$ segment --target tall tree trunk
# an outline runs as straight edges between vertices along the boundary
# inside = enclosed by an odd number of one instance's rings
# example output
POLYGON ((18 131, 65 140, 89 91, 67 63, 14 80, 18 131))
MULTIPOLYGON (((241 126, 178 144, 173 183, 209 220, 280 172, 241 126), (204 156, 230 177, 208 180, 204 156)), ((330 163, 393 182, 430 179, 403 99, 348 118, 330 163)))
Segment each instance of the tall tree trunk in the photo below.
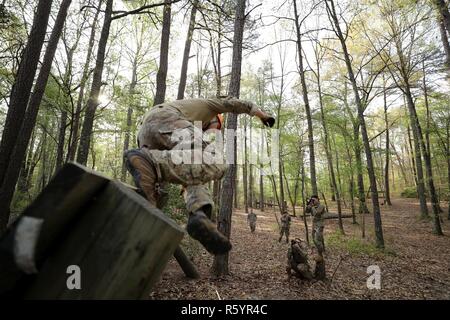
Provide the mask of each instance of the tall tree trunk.
POLYGON ((331 146, 329 141, 329 137, 324 108, 323 103, 323 98, 322 94, 321 85, 320 68, 317 60, 317 68, 316 72, 318 89, 319 101, 320 110, 322 126, 324 135, 324 146, 328 165, 330 173, 331 183, 332 189, 334 194, 337 201, 338 217, 338 221, 339 229, 342 234, 345 234, 343 226, 342 217, 341 198, 339 189, 337 185, 336 180, 333 163, 331 152, 331 146))
POLYGON ((445 0, 434 0, 434 2, 437 7, 437 9, 439 13, 446 30, 447 30, 448 35, 450 36, 450 15, 447 4, 445 0))
POLYGON ((279 206, 280 204, 280 209, 281 213, 285 212, 285 210, 287 210, 285 203, 284 181, 283 178, 283 161, 281 157, 281 148, 278 149, 280 149, 279 166, 279 174, 280 194, 280 201, 279 206))
POLYGON ((360 128, 359 119, 354 117, 353 112, 350 108, 347 97, 348 93, 347 82, 346 80, 344 83, 344 92, 343 96, 344 100, 344 105, 348 115, 350 118, 352 123, 353 131, 352 143, 355 156, 356 167, 357 181, 359 205, 358 212, 361 213, 368 214, 369 212, 366 203, 364 187, 363 169, 362 164, 361 149, 361 145, 359 136, 360 128))
MULTIPOLYGON (((418 186, 418 176, 416 168, 415 155, 414 150, 412 144, 411 132, 411 128, 408 124, 407 129, 408 149, 408 154, 410 159, 412 171, 414 178, 414 182, 417 189, 418 186)), ((426 208, 426 212, 425 216, 429 215, 428 214, 428 210, 426 208)), ((406 104, 406 99, 405 101, 405 106, 406 104)))
POLYGON ((254 183, 253 170, 253 166, 252 147, 252 122, 250 118, 249 132, 250 130, 249 137, 250 152, 249 171, 249 204, 251 212, 253 212, 254 200, 254 183))
POLYGON ((198 0, 194 0, 192 3, 192 7, 191 12, 189 26, 186 38, 185 43, 183 58, 181 70, 180 80, 178 90, 177 99, 179 100, 184 98, 184 94, 186 85, 187 74, 189 58, 190 51, 192 40, 195 24, 197 8, 198 4, 198 0))
POLYGON ((310 163, 310 168, 311 182, 312 192, 314 195, 318 195, 315 161, 314 138, 312 122, 312 116, 309 102, 308 93, 304 68, 303 63, 302 41, 301 36, 300 24, 298 12, 297 7, 297 0, 294 0, 293 3, 294 7, 294 11, 296 32, 296 41, 298 58, 299 68, 299 72, 301 83, 302 93, 306 116, 307 120, 308 132, 308 140, 310 163))
POLYGON ((367 163, 367 167, 371 190, 371 195, 373 208, 376 243, 377 247, 384 248, 384 242, 380 209, 376 179, 373 162, 372 153, 366 127, 364 115, 364 107, 360 98, 359 91, 353 70, 345 39, 341 30, 335 9, 334 2, 333 0, 327 0, 326 3, 328 13, 334 25, 336 34, 338 37, 341 44, 347 69, 350 82, 351 82, 355 97, 355 101, 358 111, 358 115, 367 163))
MULTIPOLYGON (((135 88, 137 84, 137 71, 138 57, 139 51, 138 49, 135 58, 134 56, 132 71, 132 79, 129 88, 129 96, 133 98, 131 98, 132 103, 129 106, 127 110, 127 115, 125 132, 125 136, 123 148, 123 152, 129 149, 130 140, 130 136, 132 123, 132 116, 134 105, 135 99, 134 101, 135 88)), ((121 181, 125 181, 126 179, 127 170, 124 158, 122 162, 121 177, 121 181)))
POLYGON ((58 136, 57 153, 55 172, 56 172, 62 167, 64 155, 65 134, 65 130, 67 125, 67 110, 66 112, 65 110, 61 112, 60 124, 58 136))
MULTIPOLYGON (((23 121, 31 91, 45 36, 49 17, 51 10, 52 0, 40 0, 37 5, 36 11, 27 44, 22 54, 13 86, 12 87, 8 109, 3 129, 2 137, 0 145, 0 187, 5 177, 8 166, 11 161, 11 157, 19 135, 17 134, 20 130, 23 121)), ((9 215, 5 213, 2 219, 0 216, 0 231, 7 221, 2 220, 9 215)))
POLYGON ((6 228, 10 214, 10 206, 19 175, 22 162, 24 160, 28 144, 30 140, 36 121, 39 108, 44 92, 57 46, 71 0, 63 0, 60 7, 45 53, 41 69, 37 78, 33 93, 30 98, 27 110, 19 134, 16 131, 17 138, 4 179, 0 189, 0 234, 6 228))
POLYGON ((364 214, 369 213, 369 211, 366 203, 365 194, 364 182, 363 171, 362 163, 361 148, 359 136, 359 124, 353 127, 353 131, 354 149, 356 165, 357 173, 357 181, 358 191, 359 207, 358 212, 364 214))
POLYGON ((165 0, 165 4, 163 8, 163 23, 161 36, 160 55, 160 59, 159 68, 157 73, 156 86, 156 92, 153 105, 157 105, 163 103, 165 99, 166 87, 166 82, 168 66, 168 62, 169 42, 170 38, 171 18, 171 7, 170 0, 165 0))
MULTIPOLYGON (((239 98, 240 88, 241 71, 242 59, 242 44, 245 21, 245 12, 246 0, 236 0, 236 12, 234 26, 234 33, 231 76, 229 90, 229 95, 239 98)), ((218 222, 218 230, 230 239, 231 231, 232 202, 234 190, 233 185, 236 175, 236 166, 235 161, 229 167, 223 179, 221 195, 221 205, 218 222)), ((215 256, 213 264, 213 270, 216 275, 221 276, 229 273, 229 268, 228 264, 229 254, 215 256)), ((229 114, 227 121, 227 130, 236 132, 237 127, 237 114, 229 114)), ((227 155, 233 155, 236 159, 236 137, 230 139, 235 143, 227 143, 227 155)))
POLYGON ((385 164, 384 177, 385 197, 386 203, 389 207, 390 206, 392 205, 390 197, 389 173, 390 157, 390 138, 389 133, 390 133, 388 120, 388 116, 387 109, 388 109, 387 102, 387 97, 385 83, 384 78, 383 80, 383 87, 384 85, 383 92, 384 114, 385 126, 386 130, 385 145, 385 164))
POLYGON ((415 108, 411 93, 408 85, 406 85, 405 91, 405 95, 406 99, 410 117, 410 124, 412 129, 415 159, 416 170, 417 174, 417 190, 419 198, 421 209, 421 217, 428 217, 428 210, 426 202, 426 193, 421 154, 423 150, 420 149, 420 140, 421 140, 419 131, 418 124, 415 118, 415 108))
MULTIPOLYGON (((239 191, 238 193, 239 183, 237 178, 235 175, 235 178, 233 182, 234 186, 233 203, 234 201, 234 209, 239 209, 239 198, 238 200, 239 191)), ((238 167, 236 164, 236 170, 237 172, 238 167)), ((237 149, 236 151, 236 157, 237 155, 237 149)))
POLYGON ((305 175, 304 156, 304 152, 302 152, 301 155, 301 186, 302 202, 303 220, 305 231, 305 236, 308 244, 310 243, 309 238, 309 233, 307 221, 306 216, 305 189, 305 175))
POLYGON ((247 120, 248 119, 244 118, 244 162, 242 167, 243 179, 243 189, 244 203, 245 213, 248 213, 248 162, 248 158, 247 137, 247 120))
POLYGON ((446 146, 447 168, 448 175, 447 180, 449 193, 448 196, 448 220, 450 220, 450 123, 448 120, 446 127, 446 133, 447 137, 446 146))
POLYGON ((28 192, 28 178, 30 171, 31 166, 33 159, 33 148, 35 141, 35 130, 33 130, 30 143, 29 144, 27 154, 22 163, 22 166, 19 177, 17 189, 21 192, 24 193, 28 192))
MULTIPOLYGON (((429 106, 428 93, 428 89, 426 83, 425 64, 423 61, 423 82, 424 98, 426 110, 426 120, 425 139, 424 143, 422 135, 422 147, 425 151, 424 155, 425 157, 426 168, 427 176, 430 192, 430 198, 432 202, 432 207, 435 218, 442 211, 440 207, 439 198, 437 193, 435 189, 432 168, 431 157, 430 128, 430 122, 431 116, 429 106)), ((437 226, 435 221, 435 233, 439 234, 440 224, 437 226)), ((421 130, 420 123, 419 124, 419 130, 421 130)))
POLYGON ((96 62, 89 97, 86 109, 82 128, 80 138, 77 157, 77 162, 86 166, 90 148, 91 138, 95 113, 99 104, 98 97, 100 93, 102 82, 102 77, 107 43, 110 29, 113 3, 113 0, 107 0, 104 21, 98 46, 96 62))
POLYGON ((71 133, 69 137, 67 160, 74 161, 78 145, 78 141, 79 139, 78 134, 80 127, 80 121, 85 91, 86 86, 89 75, 89 71, 90 61, 94 45, 95 40, 96 28, 98 17, 100 10, 101 4, 103 0, 99 0, 99 4, 97 9, 92 23, 86 56, 83 68, 83 71, 77 101, 76 108, 72 116, 71 125, 71 133))
MULTIPOLYGON (((434 219, 433 232, 438 235, 443 235, 443 234, 440 222, 439 213, 440 213, 438 200, 434 184, 433 178, 431 158, 427 150, 415 106, 412 96, 409 83, 405 73, 403 73, 403 77, 405 88, 405 92, 408 108, 410 115, 410 119, 413 133, 415 149, 416 149, 416 162, 419 182, 418 186, 422 184, 421 188, 425 189, 424 187, 422 167, 422 160, 420 156, 421 151, 424 157, 426 172, 433 212, 434 219), (419 178, 422 173, 422 179, 419 178)), ((400 55, 401 62, 403 60, 401 53, 400 55)), ((400 63, 404 66, 404 62, 400 63)))
POLYGON ((448 70, 449 68, 450 70, 450 47, 449 40, 445 27, 443 20, 444 19, 438 18, 438 22, 441 36, 441 40, 443 45, 445 56, 445 64, 448 70))
MULTIPOLYGON (((264 176, 263 165, 261 162, 260 166, 259 175, 259 201, 260 205, 259 208, 263 213, 265 209, 264 200, 265 202, 264 191, 264 176)), ((264 148, 263 147, 264 143, 263 138, 264 140, 264 135, 261 135, 261 151, 258 151, 258 157, 261 153, 262 154, 264 148)))

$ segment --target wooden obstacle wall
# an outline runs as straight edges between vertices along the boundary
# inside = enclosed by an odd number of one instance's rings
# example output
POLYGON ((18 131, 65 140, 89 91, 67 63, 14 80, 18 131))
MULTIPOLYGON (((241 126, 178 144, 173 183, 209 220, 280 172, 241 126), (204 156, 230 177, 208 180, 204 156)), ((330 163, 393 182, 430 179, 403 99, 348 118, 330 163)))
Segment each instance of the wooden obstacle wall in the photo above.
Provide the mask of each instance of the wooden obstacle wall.
POLYGON ((182 229, 159 210, 149 206, 146 200, 120 182, 110 180, 77 164, 69 163, 59 172, 38 197, 8 230, 0 241, 0 294, 31 299, 135 299, 146 298, 180 243, 184 233, 182 229), (37 231, 23 232, 25 222, 30 220, 41 222, 34 245, 34 252, 31 259, 17 258, 21 246, 29 235, 37 231), (74 265, 80 268, 80 276, 81 289, 71 289, 66 285, 70 274, 67 269, 74 265), (38 273, 33 273, 33 263, 38 273))

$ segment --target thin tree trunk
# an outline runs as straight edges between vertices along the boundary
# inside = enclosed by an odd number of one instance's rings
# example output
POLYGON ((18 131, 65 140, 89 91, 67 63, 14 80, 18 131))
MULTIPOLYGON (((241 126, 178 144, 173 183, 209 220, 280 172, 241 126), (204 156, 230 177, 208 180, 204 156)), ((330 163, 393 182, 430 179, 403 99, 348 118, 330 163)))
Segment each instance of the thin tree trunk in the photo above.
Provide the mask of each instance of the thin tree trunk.
POLYGON ((388 108, 387 103, 387 97, 384 78, 383 80, 383 87, 384 85, 383 91, 384 113, 384 115, 386 135, 385 140, 386 138, 385 145, 385 168, 384 173, 385 197, 386 203, 388 206, 392 206, 390 195, 389 175, 390 155, 390 138, 389 134, 390 132, 389 128, 387 108, 388 108))
POLYGON ((421 210, 421 215, 423 218, 428 217, 428 210, 426 200, 426 192, 424 180, 423 168, 421 155, 420 142, 419 131, 415 117, 415 109, 411 94, 409 88, 405 88, 405 96, 410 117, 410 124, 412 129, 415 159, 416 170, 417 176, 417 191, 419 199, 421 210))
POLYGON ((245 213, 248 213, 248 165, 248 161, 247 134, 247 120, 245 116, 244 120, 244 162, 242 167, 243 179, 243 189, 244 203, 245 213))
POLYGON ((308 244, 310 243, 309 238, 309 233, 308 226, 306 218, 306 210, 305 205, 306 207, 305 198, 305 177, 304 158, 304 152, 302 152, 301 155, 301 185, 302 203, 303 219, 305 230, 305 236, 308 244))
POLYGON ((449 68, 450 70, 450 48, 449 39, 444 25, 443 20, 438 18, 438 22, 441 36, 441 40, 443 45, 445 56, 445 64, 448 70, 449 68))
MULTIPOLYGON (((414 177, 414 181, 417 189, 418 183, 418 175, 416 169, 415 155, 414 150, 412 144, 411 132, 411 128, 408 124, 407 129, 408 149, 408 154, 411 162, 410 164, 412 168, 412 172, 414 177)), ((428 215, 428 211, 426 210, 426 216, 428 215)), ((406 105, 406 100, 405 103, 406 105)))
MULTIPOLYGON (((0 145, 0 187, 5 177, 8 166, 11 161, 11 158, 14 148, 19 137, 18 133, 22 125, 35 75, 45 37, 49 17, 51 10, 52 0, 40 0, 37 5, 36 12, 33 22, 28 41, 21 57, 14 83, 12 87, 8 109, 3 129, 2 137, 0 145)), ((7 222, 3 220, 10 214, 0 213, 0 232, 7 222)))
POLYGON ((435 4, 436 5, 443 23, 448 34, 450 37, 450 14, 448 8, 448 6, 445 0, 434 0, 435 4))
POLYGON ((59 130, 58 139, 57 150, 57 154, 55 172, 56 172, 62 167, 63 163, 64 153, 65 135, 65 131, 67 124, 67 111, 63 110, 61 113, 60 125, 59 130))
MULTIPOLYGON (((419 185, 422 184, 421 188, 425 189, 424 187, 422 167, 422 160, 419 153, 422 152, 424 157, 427 178, 432 205, 434 219, 433 232, 438 235, 443 235, 439 215, 439 206, 436 191, 434 185, 431 159, 428 153, 423 137, 421 128, 410 89, 409 82, 405 81, 405 91, 408 107, 410 114, 411 125, 413 130, 414 143, 416 151, 416 161, 419 180, 419 185), (419 178, 422 173, 422 179, 419 178)), ((407 80, 405 76, 403 80, 407 80)))
POLYGON ((447 162, 448 179, 447 180, 449 193, 448 196, 448 220, 450 220, 450 124, 448 121, 446 127, 447 142, 446 146, 447 146, 446 150, 447 162))
MULTIPOLYGON (((239 98, 240 90, 241 69, 242 61, 242 44, 245 21, 245 12, 246 0, 236 0, 236 12, 234 26, 234 33, 231 76, 229 90, 229 95, 239 98)), ((233 162, 229 167, 223 179, 221 198, 221 205, 218 222, 218 230, 230 239, 231 233, 232 201, 234 191, 233 186, 233 182, 236 176, 236 166, 233 162)), ((213 264, 213 270, 216 275, 221 276, 229 273, 229 266, 228 264, 229 254, 215 256, 213 264)), ((227 121, 227 129, 231 131, 236 131, 237 127, 237 114, 229 114, 227 121)), ((233 143, 227 143, 227 155, 232 154, 236 159, 236 137, 232 138, 233 143)))
POLYGON ((153 105, 157 105, 163 103, 165 99, 166 87, 166 82, 168 67, 168 62, 169 42, 170 38, 171 16, 171 7, 170 0, 165 0, 165 4, 163 8, 163 23, 161 36, 160 55, 160 59, 159 68, 157 73, 156 86, 156 92, 153 105))
POLYGON ((100 93, 102 82, 102 77, 107 43, 110 29, 113 3, 113 0, 107 0, 104 21, 98 46, 96 61, 87 107, 85 113, 83 125, 80 137, 79 148, 78 146, 77 162, 86 166, 90 147, 94 118, 96 110, 99 104, 98 97, 100 93))
POLYGON ((336 201, 337 199, 338 219, 338 223, 341 234, 345 234, 343 226, 342 218, 341 197, 339 189, 337 185, 336 180, 331 152, 331 146, 329 140, 328 130, 326 121, 322 94, 321 85, 320 68, 317 60, 317 69, 316 71, 318 90, 321 119, 323 129, 324 137, 324 147, 330 173, 331 180, 331 184, 336 201))
POLYGON ((71 0, 63 0, 60 7, 45 53, 41 69, 37 78, 33 93, 30 98, 26 114, 16 141, 4 179, 0 189, 0 234, 6 228, 10 214, 10 205, 13 197, 14 191, 19 175, 22 161, 24 160, 28 144, 30 140, 36 121, 39 108, 44 92, 57 46, 71 0))
POLYGON ((355 101, 358 111, 358 115, 367 163, 367 167, 370 184, 374 218, 374 222, 376 241, 377 247, 384 248, 384 242, 380 208, 375 174, 371 149, 364 116, 364 108, 360 97, 356 80, 354 75, 352 66, 345 39, 340 28, 333 0, 327 0, 326 4, 329 15, 334 24, 336 34, 340 41, 342 48, 350 82, 351 82, 355 97, 355 101))
POLYGON ((300 25, 298 12, 297 7, 297 0, 293 0, 295 20, 297 52, 299 67, 299 72, 301 83, 302 93, 306 116, 307 120, 308 134, 308 140, 310 163, 310 170, 312 193, 316 195, 318 194, 315 162, 314 138, 312 122, 312 115, 309 102, 308 93, 304 68, 303 64, 303 60, 302 43, 300 25))
MULTIPOLYGON (((128 151, 130 142, 130 137, 132 122, 132 117, 134 105, 131 103, 127 110, 127 118, 126 123, 125 136, 123 148, 123 152, 128 151)), ((129 95, 133 98, 130 100, 134 103, 135 88, 137 84, 137 69, 139 49, 138 49, 135 57, 133 61, 132 74, 132 79, 129 88, 129 95)), ((126 181, 127 167, 126 169, 125 158, 122 162, 121 177, 121 181, 126 181)))
MULTIPOLYGON (((259 178, 260 176, 259 183, 259 188, 260 192, 259 197, 260 206, 259 208, 263 213, 265 209, 264 200, 265 202, 264 191, 264 173, 262 169, 262 162, 260 165, 261 167, 259 173, 259 178)), ((264 142, 263 139, 264 139, 264 135, 261 134, 261 153, 262 155, 264 142)), ((260 152, 258 152, 258 154, 259 156, 260 152)))
POLYGON ((76 108, 72 116, 71 127, 71 133, 69 137, 68 149, 67 160, 74 161, 78 145, 79 138, 78 135, 80 127, 80 121, 85 91, 86 86, 89 75, 89 69, 90 61, 95 41, 96 27, 97 22, 101 4, 103 0, 99 0, 99 5, 94 17, 91 28, 86 57, 85 59, 78 97, 77 100, 76 108))
POLYGON ((187 74, 189 59, 190 50, 191 46, 192 40, 195 24, 197 8, 198 4, 198 0, 194 0, 192 4, 189 26, 186 38, 182 63, 180 79, 178 90, 177 99, 179 100, 184 98, 184 94, 186 85, 187 74))

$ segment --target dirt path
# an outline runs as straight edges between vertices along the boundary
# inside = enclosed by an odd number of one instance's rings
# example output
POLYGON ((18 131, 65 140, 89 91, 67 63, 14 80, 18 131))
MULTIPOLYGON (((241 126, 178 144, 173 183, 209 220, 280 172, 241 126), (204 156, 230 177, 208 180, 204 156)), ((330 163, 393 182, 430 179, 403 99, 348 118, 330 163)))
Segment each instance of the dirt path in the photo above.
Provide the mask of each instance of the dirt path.
MULTIPOLYGON (((396 199, 392 208, 382 207, 383 227, 387 253, 381 253, 373 247, 373 215, 366 215, 366 240, 361 240, 360 225, 352 225, 352 219, 344 219, 345 236, 338 236, 337 231, 337 220, 326 220, 325 237, 327 252, 325 256, 328 281, 322 282, 308 282, 295 279, 288 280, 285 272, 287 244, 278 242, 278 228, 272 209, 265 212, 256 211, 258 218, 256 233, 251 234, 246 223, 246 214, 239 210, 233 213, 232 238, 233 249, 230 255, 230 275, 219 280, 210 274, 209 269, 212 264, 212 257, 202 248, 197 249, 193 259, 203 277, 198 280, 187 280, 174 260, 170 261, 159 283, 150 296, 151 299, 219 299, 265 299, 450 299, 450 223, 444 214, 443 230, 446 236, 438 237, 431 233, 432 228, 431 221, 418 220, 419 204, 405 199, 396 199), (371 265, 378 265, 381 270, 382 290, 368 290, 366 283, 368 276, 367 267, 371 265), (329 281, 335 271, 334 279, 329 281)), ((294 218, 291 227, 291 236, 305 239, 305 232, 302 219, 294 218)))

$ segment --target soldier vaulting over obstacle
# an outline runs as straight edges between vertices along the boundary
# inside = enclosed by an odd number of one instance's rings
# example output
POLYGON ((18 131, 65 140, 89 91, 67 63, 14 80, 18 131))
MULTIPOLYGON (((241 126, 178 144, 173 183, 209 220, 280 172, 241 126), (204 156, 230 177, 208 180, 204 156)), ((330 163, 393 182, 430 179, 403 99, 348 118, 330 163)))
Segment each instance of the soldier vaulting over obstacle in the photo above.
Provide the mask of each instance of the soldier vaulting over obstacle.
POLYGON ((159 207, 163 206, 164 184, 169 183, 183 185, 183 194, 189 216, 187 230, 190 236, 197 240, 212 254, 222 254, 228 252, 231 248, 231 244, 227 238, 217 230, 215 226, 210 220, 213 204, 210 194, 204 184, 212 180, 221 179, 224 175, 227 165, 213 161, 216 154, 204 139, 202 132, 211 129, 220 129, 223 121, 222 113, 248 114, 260 118, 265 126, 273 127, 275 120, 257 107, 254 103, 233 98, 222 99, 199 99, 179 100, 158 105, 152 108, 144 117, 138 133, 138 149, 126 151, 124 155, 128 169, 133 177, 136 185, 152 205, 159 207), (180 162, 176 161, 175 150, 192 150, 194 154, 199 150, 204 158, 200 163, 180 162), (201 121, 201 128, 193 123, 201 121))

